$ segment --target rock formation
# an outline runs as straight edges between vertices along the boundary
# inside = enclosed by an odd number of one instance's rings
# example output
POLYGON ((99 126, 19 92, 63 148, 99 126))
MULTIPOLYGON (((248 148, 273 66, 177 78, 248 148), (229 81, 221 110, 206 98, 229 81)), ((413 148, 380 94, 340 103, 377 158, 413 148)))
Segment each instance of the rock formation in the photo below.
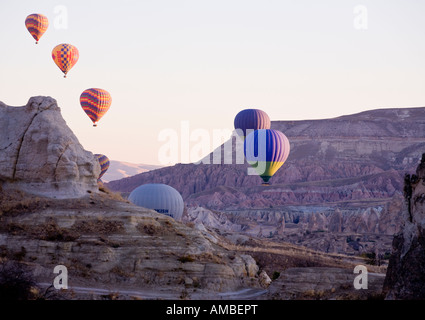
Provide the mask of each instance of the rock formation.
POLYGON ((389 264, 384 285, 384 289, 387 299, 395 299, 399 300, 412 299, 425 299, 425 195, 425 154, 424 154, 415 174, 410 176, 406 176, 404 192, 405 198, 405 204, 402 217, 404 224, 401 231, 394 236, 393 245, 393 251, 389 264))
POLYGON ((100 167, 97 160, 91 152, 84 150, 77 138, 66 124, 54 99, 50 97, 40 97, 32 97, 24 107, 10 107, 0 102, 0 185, 3 189, 16 188, 34 194, 59 198, 70 198, 83 196, 88 192, 94 192, 98 191, 97 180, 100 171, 100 167))
POLYGON ((237 224, 230 221, 227 215, 223 213, 215 212, 211 212, 213 211, 200 207, 189 207, 186 214, 183 218, 183 222, 190 222, 194 223, 198 225, 201 224, 210 228, 216 229, 220 229, 222 231, 231 231, 238 232, 242 231, 242 226, 237 224))

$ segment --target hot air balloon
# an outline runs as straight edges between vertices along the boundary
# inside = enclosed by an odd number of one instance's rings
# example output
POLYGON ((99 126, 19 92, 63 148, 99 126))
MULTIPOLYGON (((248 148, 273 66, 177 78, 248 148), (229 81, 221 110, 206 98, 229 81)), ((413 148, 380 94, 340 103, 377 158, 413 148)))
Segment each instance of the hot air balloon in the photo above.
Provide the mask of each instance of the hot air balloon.
POLYGON ((80 97, 80 103, 83 109, 88 116, 92 121, 95 128, 98 122, 109 109, 111 105, 112 99, 110 94, 105 90, 97 88, 91 88, 85 90, 80 97))
POLYGON ((258 109, 246 109, 239 112, 236 116, 234 120, 234 125, 235 129, 241 129, 243 133, 243 138, 245 138, 251 131, 248 130, 269 129, 271 124, 269 116, 263 111, 258 109))
POLYGON ((281 132, 277 130, 267 129, 260 129, 248 134, 244 142, 244 151, 247 162, 254 168, 263 180, 265 185, 269 185, 269 180, 285 162, 289 156, 290 148, 290 144, 288 138, 281 132))
POLYGON ((49 24, 47 17, 41 14, 32 14, 28 16, 27 17, 25 21, 26 28, 36 41, 36 45, 37 44, 42 35, 45 33, 48 28, 49 24))
POLYGON ((183 214, 184 206, 183 198, 177 190, 172 187, 165 184, 146 184, 138 187, 130 193, 128 200, 134 204, 145 208, 152 209, 160 213, 170 216, 178 221, 181 220, 183 214))
POLYGON ((64 74, 64 78, 66 78, 67 74, 72 67, 76 64, 79 58, 79 53, 78 49, 74 46, 70 44, 61 44, 57 46, 52 50, 52 57, 54 61, 64 74))
POLYGON ((106 156, 102 154, 96 154, 93 156, 97 157, 98 160, 101 168, 101 172, 99 176, 98 180, 99 182, 104 174, 105 174, 109 167, 110 163, 109 158, 106 156))

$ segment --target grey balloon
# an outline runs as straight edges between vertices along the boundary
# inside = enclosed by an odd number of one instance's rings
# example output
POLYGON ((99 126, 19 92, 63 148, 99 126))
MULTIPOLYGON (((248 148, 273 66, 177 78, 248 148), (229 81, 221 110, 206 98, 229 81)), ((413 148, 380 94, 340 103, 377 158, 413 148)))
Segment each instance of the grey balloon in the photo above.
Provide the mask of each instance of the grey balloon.
POLYGON ((134 204, 145 208, 152 209, 160 213, 173 217, 175 220, 180 221, 182 217, 184 208, 184 202, 182 197, 178 191, 172 187, 165 184, 146 184, 138 187, 130 193, 128 200, 134 204))

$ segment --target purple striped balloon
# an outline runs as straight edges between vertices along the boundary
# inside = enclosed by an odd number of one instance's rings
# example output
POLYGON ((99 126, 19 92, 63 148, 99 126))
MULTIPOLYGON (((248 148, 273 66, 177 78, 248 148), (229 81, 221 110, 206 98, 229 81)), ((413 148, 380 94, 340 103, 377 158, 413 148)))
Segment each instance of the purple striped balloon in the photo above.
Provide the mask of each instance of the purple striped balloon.
POLYGON ((236 116, 234 120, 234 126, 236 130, 240 129, 243 133, 243 137, 246 137, 250 132, 248 130, 269 129, 271 124, 270 119, 266 112, 258 109, 246 109, 239 112, 236 116))

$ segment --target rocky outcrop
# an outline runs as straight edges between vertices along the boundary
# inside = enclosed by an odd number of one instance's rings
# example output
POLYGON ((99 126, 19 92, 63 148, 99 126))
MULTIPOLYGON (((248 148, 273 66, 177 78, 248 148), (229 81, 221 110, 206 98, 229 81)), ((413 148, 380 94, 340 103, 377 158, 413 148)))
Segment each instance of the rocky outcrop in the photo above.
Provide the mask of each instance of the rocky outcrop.
POLYGON ((204 226, 215 229, 218 229, 222 231, 227 231, 238 232, 242 231, 242 226, 236 223, 232 222, 226 214, 218 212, 214 212, 210 210, 200 207, 188 207, 186 213, 183 217, 183 222, 191 222, 197 225, 201 224, 204 226))
POLYGON ((329 219, 328 228, 329 232, 335 233, 339 233, 342 232, 343 228, 343 217, 341 212, 340 209, 337 208, 331 215, 329 219))
MULTIPOLYGON (((115 200, 104 194, 92 194, 91 196, 72 200, 61 200, 36 197, 26 197, 12 204, 0 203, 0 249, 0 259, 18 261, 30 267, 36 283, 47 286, 51 285, 55 276, 53 270, 56 265, 65 265, 68 271, 70 290, 93 292, 101 290, 119 294, 123 299, 140 298, 154 298, 183 299, 201 297, 206 298, 217 297, 220 292, 234 291, 241 287, 252 288, 258 287, 258 267, 254 259, 248 254, 239 254, 228 250, 221 246, 217 237, 207 231, 184 225, 167 216, 124 202, 115 200), (133 292, 131 297, 125 292, 133 292)), ((78 295, 73 298, 88 298, 78 295)))
POLYGON ((4 189, 11 188, 23 190, 29 193, 60 198, 68 198, 79 197, 98 190, 97 181, 100 171, 99 163, 91 152, 84 150, 77 138, 69 128, 62 117, 56 101, 50 97, 32 97, 24 107, 13 107, 0 103, 0 185, 4 189))
POLYGON ((425 299, 425 154, 424 154, 415 174, 406 176, 404 192, 405 196, 405 204, 402 217, 404 223, 401 231, 394 236, 393 245, 393 250, 386 276, 384 287, 387 299, 395 299, 399 300, 412 299, 425 299))

